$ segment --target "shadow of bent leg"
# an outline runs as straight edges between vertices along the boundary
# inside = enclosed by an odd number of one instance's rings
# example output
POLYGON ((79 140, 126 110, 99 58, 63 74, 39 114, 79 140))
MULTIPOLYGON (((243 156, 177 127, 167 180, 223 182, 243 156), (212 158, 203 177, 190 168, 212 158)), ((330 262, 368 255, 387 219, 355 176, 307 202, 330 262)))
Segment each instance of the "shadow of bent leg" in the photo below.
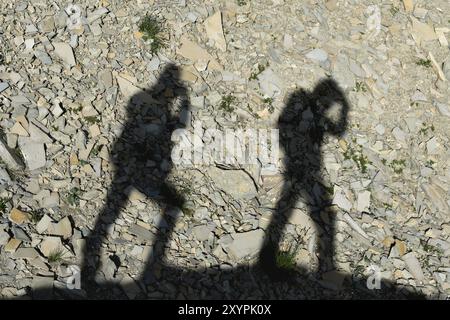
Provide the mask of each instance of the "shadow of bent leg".
POLYGON ((163 258, 166 257, 165 250, 166 245, 170 242, 175 226, 177 220, 180 215, 181 208, 183 208, 185 201, 184 197, 178 193, 174 187, 170 183, 166 183, 161 186, 160 191, 162 198, 157 200, 160 207, 164 208, 164 212, 159 223, 157 234, 153 243, 153 251, 147 261, 140 280, 145 284, 151 283, 155 278, 154 274, 155 264, 165 265, 164 264, 163 258))
POLYGON ((293 210, 297 197, 293 188, 293 184, 287 182, 283 187, 283 196, 277 204, 275 212, 273 213, 271 221, 266 231, 266 239, 260 251, 258 264, 262 271, 266 273, 272 280, 284 280, 289 276, 286 270, 278 267, 277 262, 277 257, 279 253, 279 246, 285 229, 293 210))

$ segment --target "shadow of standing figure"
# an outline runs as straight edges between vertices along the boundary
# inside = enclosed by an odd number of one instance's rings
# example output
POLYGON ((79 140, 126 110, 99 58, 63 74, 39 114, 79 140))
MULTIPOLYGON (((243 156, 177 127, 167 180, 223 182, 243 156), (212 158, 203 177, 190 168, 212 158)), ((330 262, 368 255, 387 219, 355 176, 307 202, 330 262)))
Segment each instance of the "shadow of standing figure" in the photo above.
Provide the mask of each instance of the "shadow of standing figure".
POLYGON ((311 218, 315 223, 317 229, 325 231, 319 242, 319 271, 333 270, 335 213, 328 214, 325 210, 332 202, 326 190, 321 172, 322 164, 321 147, 327 134, 339 137, 344 134, 347 124, 347 116, 349 107, 344 94, 335 81, 331 79, 325 79, 318 83, 313 92, 308 92, 302 89, 294 92, 289 97, 285 108, 279 118, 278 123, 280 138, 280 144, 284 152, 284 182, 281 194, 267 231, 267 237, 259 256, 260 267, 272 278, 278 280, 286 280, 289 276, 288 272, 277 266, 277 258, 284 229, 293 213, 297 201, 300 197, 307 206, 311 218), (339 103, 341 107, 337 122, 333 122, 326 114, 334 103, 339 103))
POLYGON ((132 188, 136 189, 157 203, 164 212, 153 245, 152 261, 147 261, 147 266, 152 266, 152 262, 163 258, 164 252, 157 252, 156 248, 163 250, 162 245, 168 242, 175 217, 173 211, 169 212, 171 207, 182 207, 185 200, 166 179, 172 168, 172 163, 170 159, 172 148, 171 136, 173 131, 184 126, 180 122, 180 113, 188 110, 189 102, 186 88, 179 83, 180 69, 171 63, 164 69, 155 85, 148 90, 139 92, 131 97, 127 106, 126 122, 120 135, 113 144, 110 156, 115 168, 112 181, 107 194, 106 203, 96 221, 94 228, 87 237, 82 268, 82 287, 88 291, 95 287, 95 278, 100 267, 99 257, 101 246, 106 237, 106 231, 115 222, 128 199, 132 188), (174 109, 176 98, 181 98, 181 105, 179 111, 169 109, 174 109))

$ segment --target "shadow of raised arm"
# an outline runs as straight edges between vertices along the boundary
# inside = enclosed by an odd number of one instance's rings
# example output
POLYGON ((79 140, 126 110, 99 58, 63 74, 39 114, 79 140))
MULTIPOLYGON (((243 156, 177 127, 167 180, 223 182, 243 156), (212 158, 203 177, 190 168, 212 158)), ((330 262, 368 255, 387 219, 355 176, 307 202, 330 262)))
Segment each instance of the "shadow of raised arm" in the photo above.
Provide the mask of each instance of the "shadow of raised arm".
POLYGON ((312 94, 312 96, 316 98, 318 103, 320 103, 322 108, 322 118, 324 122, 326 128, 326 132, 336 137, 340 137, 344 134, 347 127, 349 106, 348 102, 343 91, 337 83, 337 82, 332 79, 325 79, 320 82, 315 88, 312 94), (330 108, 331 108, 334 103, 340 103, 342 106, 340 112, 339 119, 336 121, 334 121, 325 116, 325 112, 330 108))

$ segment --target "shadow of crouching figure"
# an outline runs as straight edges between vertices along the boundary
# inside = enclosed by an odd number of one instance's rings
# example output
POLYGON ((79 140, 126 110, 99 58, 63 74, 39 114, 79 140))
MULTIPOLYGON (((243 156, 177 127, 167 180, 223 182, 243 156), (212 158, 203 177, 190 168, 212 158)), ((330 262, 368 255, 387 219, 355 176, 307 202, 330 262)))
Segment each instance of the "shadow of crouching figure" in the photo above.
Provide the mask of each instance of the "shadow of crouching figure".
MULTIPOLYGON (((126 110, 126 121, 121 134, 113 144, 110 156, 115 168, 112 181, 107 194, 106 203, 98 217, 94 227, 87 238, 84 253, 84 259, 82 267, 82 288, 89 292, 96 287, 95 278, 100 266, 99 258, 101 246, 106 237, 106 232, 118 217, 122 208, 126 205, 131 188, 135 188, 157 203, 165 213, 153 244, 164 244, 168 241, 173 223, 167 212, 171 205, 179 207, 183 206, 184 200, 166 180, 172 168, 170 157, 172 148, 171 136, 173 131, 184 126, 180 122, 180 112, 188 109, 189 103, 186 88, 179 83, 179 69, 171 63, 164 70, 155 85, 148 90, 139 92, 130 98, 126 110), (169 108, 175 109, 175 101, 178 96, 181 100, 181 106, 178 112, 169 108), (163 224, 168 230, 162 232, 163 224)), ((163 258, 157 254, 152 256, 154 261, 163 258)), ((147 266, 151 265, 153 261, 148 261, 147 266)))
POLYGON ((279 118, 278 125, 280 137, 280 144, 284 152, 284 184, 282 189, 281 198, 278 202, 267 231, 267 239, 260 253, 259 262, 261 268, 272 278, 278 280, 286 280, 289 276, 288 272, 277 266, 277 259, 283 232, 294 210, 296 203, 299 198, 307 205, 310 216, 316 225, 316 229, 325 231, 319 246, 319 271, 334 270, 333 258, 334 254, 334 213, 327 214, 325 210, 332 202, 325 188, 321 171, 322 165, 321 147, 326 133, 338 137, 342 136, 347 126, 347 116, 349 107, 344 94, 335 81, 331 79, 326 79, 317 84, 313 92, 308 92, 302 89, 295 92, 289 96, 286 106, 279 118), (340 113, 337 120, 333 121, 326 114, 335 103, 340 105, 340 113))

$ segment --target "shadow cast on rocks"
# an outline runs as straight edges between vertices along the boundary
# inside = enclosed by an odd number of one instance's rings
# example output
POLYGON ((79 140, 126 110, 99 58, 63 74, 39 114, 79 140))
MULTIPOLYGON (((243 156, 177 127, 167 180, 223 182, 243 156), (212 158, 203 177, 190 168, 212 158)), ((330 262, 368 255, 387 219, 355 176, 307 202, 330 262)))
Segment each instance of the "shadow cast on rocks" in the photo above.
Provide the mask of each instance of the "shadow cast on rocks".
POLYGON ((331 78, 321 81, 312 92, 299 90, 290 95, 279 119, 280 145, 284 152, 284 184, 281 198, 276 206, 256 263, 224 270, 218 268, 198 269, 184 269, 171 266, 165 261, 164 250, 170 240, 177 217, 175 208, 182 208, 185 201, 168 179, 173 164, 169 161, 172 148, 171 135, 175 129, 183 127, 182 113, 189 108, 187 89, 179 82, 180 70, 174 65, 168 65, 154 86, 133 96, 126 107, 127 119, 121 134, 114 143, 111 152, 115 171, 108 192, 106 202, 86 240, 81 271, 81 290, 71 290, 63 287, 38 289, 31 293, 33 298, 40 299, 62 298, 79 299, 292 299, 424 299, 423 295, 383 280, 380 289, 368 290, 366 278, 337 272, 334 263, 334 214, 331 210, 331 199, 323 177, 321 148, 326 136, 341 137, 346 129, 349 106, 343 92, 331 78), (100 254, 102 245, 107 239, 107 230, 115 222, 130 196, 130 187, 136 189, 157 204, 164 213, 153 244, 153 248, 159 248, 147 262, 142 276, 127 282, 98 281, 96 275, 101 268, 100 254), (297 200, 302 200, 307 206, 309 215, 321 232, 318 271, 313 273, 298 269, 291 271, 278 267, 276 260, 285 229, 297 200), (339 105, 338 115, 334 119, 327 114, 335 104, 339 105), (323 280, 323 272, 333 271, 333 277, 323 280), (177 99, 181 100, 180 108, 173 108, 177 99))
POLYGON ((161 277, 153 283, 147 284, 140 280, 130 281, 124 283, 108 282, 92 285, 88 294, 83 290, 72 290, 64 288, 49 288, 34 290, 31 294, 33 299, 112 299, 116 300, 129 299, 175 299, 180 300, 189 299, 200 300, 204 299, 229 300, 251 299, 290 300, 303 299, 307 300, 326 299, 341 300, 348 299, 361 300, 384 299, 403 300, 407 299, 422 300, 437 297, 427 297, 410 287, 399 286, 387 280, 381 280, 380 289, 368 289, 367 282, 372 280, 362 276, 356 276, 344 273, 339 275, 339 285, 335 282, 323 282, 305 271, 290 272, 290 280, 273 281, 259 266, 242 266, 227 270, 221 270, 214 268, 191 270, 166 266, 161 268, 161 277))

